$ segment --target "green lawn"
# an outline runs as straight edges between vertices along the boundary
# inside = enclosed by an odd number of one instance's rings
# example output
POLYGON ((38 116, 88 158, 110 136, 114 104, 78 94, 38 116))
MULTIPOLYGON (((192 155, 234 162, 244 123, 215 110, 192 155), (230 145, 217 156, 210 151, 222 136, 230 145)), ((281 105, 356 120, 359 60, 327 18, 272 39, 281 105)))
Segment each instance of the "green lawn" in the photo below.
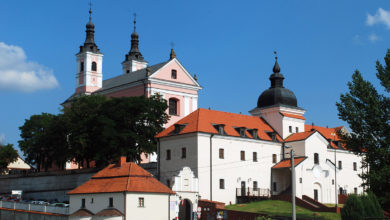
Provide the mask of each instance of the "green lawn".
MULTIPOLYGON (((291 203, 285 201, 275 200, 266 200, 264 201, 255 202, 243 204, 238 204, 227 206, 226 205, 226 209, 233 210, 250 212, 267 214, 271 216, 291 216, 291 203)), ((339 220, 341 219, 340 215, 336 213, 326 212, 314 212, 298 206, 296 208, 297 218, 312 219, 321 219, 332 220, 334 219, 339 220)))

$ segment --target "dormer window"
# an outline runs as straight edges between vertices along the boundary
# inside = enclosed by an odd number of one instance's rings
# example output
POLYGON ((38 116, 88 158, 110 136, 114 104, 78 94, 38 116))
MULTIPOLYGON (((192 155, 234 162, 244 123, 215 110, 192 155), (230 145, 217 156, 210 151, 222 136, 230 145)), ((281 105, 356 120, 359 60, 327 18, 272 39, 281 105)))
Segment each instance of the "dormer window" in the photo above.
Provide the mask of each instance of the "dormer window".
POLYGON ((97 71, 97 66, 96 62, 92 62, 91 69, 93 71, 97 71))
POLYGON ((257 139, 258 137, 258 133, 257 135, 258 129, 248 129, 247 131, 250 133, 253 139, 257 139))
POLYGON ((273 140, 271 141, 277 141, 276 134, 276 132, 266 132, 268 136, 273 140))
POLYGON ((174 127, 175 125, 174 134, 179 134, 184 128, 187 124, 175 124, 174 127))
POLYGON ((215 124, 213 125, 216 130, 217 130, 219 135, 225 135, 225 133, 224 129, 225 125, 223 124, 215 124))
POLYGON ((173 69, 171 71, 171 78, 173 79, 177 79, 177 70, 173 69))
POLYGON ((246 135, 245 136, 246 127, 237 127, 239 128, 235 128, 237 132, 238 132, 241 137, 245 137, 246 135))

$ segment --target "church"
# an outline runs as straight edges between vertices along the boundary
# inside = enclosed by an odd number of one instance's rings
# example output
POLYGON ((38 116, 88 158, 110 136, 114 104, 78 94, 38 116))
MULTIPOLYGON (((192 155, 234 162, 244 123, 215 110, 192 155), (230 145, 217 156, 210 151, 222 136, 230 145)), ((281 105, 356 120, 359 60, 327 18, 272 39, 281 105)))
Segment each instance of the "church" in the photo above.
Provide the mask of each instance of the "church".
MULTIPOLYGON (((139 36, 136 30, 136 22, 134 18, 134 28, 131 38, 130 50, 122 63, 122 73, 115 77, 103 80, 103 55, 94 40, 95 29, 90 12, 89 21, 86 26, 86 39, 76 56, 76 91, 61 105, 68 106, 74 98, 84 95, 101 94, 109 97, 142 96, 148 97, 158 93, 168 102, 167 112, 170 116, 170 120, 165 126, 165 130, 156 135, 158 145, 156 154, 143 155, 142 163, 157 162, 157 179, 173 190, 196 211, 196 202, 199 198, 227 203, 238 203, 252 197, 266 198, 291 193, 291 171, 290 152, 292 148, 295 152, 294 158, 296 194, 298 198, 309 198, 322 203, 336 203, 340 194, 363 192, 362 181, 358 175, 364 172, 361 168, 362 158, 352 153, 340 143, 339 132, 348 132, 345 126, 330 128, 306 124, 304 114, 306 110, 299 106, 295 94, 283 86, 284 77, 276 58, 272 73, 269 78, 271 86, 260 95, 255 106, 248 115, 198 108, 198 91, 202 89, 195 75, 191 75, 177 59, 175 52, 172 48, 168 59, 158 64, 151 65, 145 60, 139 48, 139 36)), ((71 169, 74 164, 67 164, 67 168, 71 169)))

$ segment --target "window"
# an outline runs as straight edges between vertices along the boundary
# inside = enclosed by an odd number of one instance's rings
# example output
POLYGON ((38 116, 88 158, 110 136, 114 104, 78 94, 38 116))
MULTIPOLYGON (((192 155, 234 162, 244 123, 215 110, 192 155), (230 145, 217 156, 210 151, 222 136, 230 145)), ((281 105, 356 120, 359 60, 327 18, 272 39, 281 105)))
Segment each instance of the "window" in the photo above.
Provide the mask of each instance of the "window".
POLYGON ((91 198, 91 204, 95 201, 93 200, 95 199, 91 198))
POLYGON ((166 160, 171 160, 171 150, 166 150, 166 160))
POLYGON ((314 153, 314 164, 319 164, 319 154, 318 153, 314 153))
POLYGON ((80 62, 80 72, 84 71, 84 62, 82 62, 84 61, 80 62))
POLYGON ((289 132, 292 133, 292 126, 289 126, 289 132))
POLYGON ((332 185, 334 185, 334 179, 332 179, 332 185))
POLYGON ((354 194, 358 194, 358 190, 356 186, 354 189, 354 194))
POLYGON ((186 158, 186 148, 182 148, 182 154, 181 158, 184 159, 186 158))
POLYGON ((257 162, 257 152, 253 152, 253 162, 257 162))
POLYGON ((357 171, 357 163, 355 162, 353 162, 353 170, 356 171, 357 171))
POLYGON ((273 182, 273 191, 277 191, 277 183, 275 182, 273 182))
POLYGON ((219 157, 220 159, 224 159, 224 150, 225 149, 221 148, 219 150, 219 157))
POLYGON ((97 66, 96 62, 92 62, 91 69, 93 71, 97 71, 97 66))
POLYGON ((130 72, 129 68, 127 71, 126 69, 126 73, 130 73, 130 72))
POLYGON ((113 198, 111 196, 109 199, 109 207, 113 207, 113 198))
POLYGON ((258 185, 257 181, 253 181, 253 190, 257 191, 258 189, 258 185))
POLYGON ((299 131, 299 128, 297 126, 296 128, 296 133, 300 132, 299 131))
POLYGON ((302 183, 302 178, 299 178, 299 183, 302 183))
POLYGON ((144 207, 144 198, 143 197, 139 197, 138 200, 138 207, 144 207))
POLYGON ((85 199, 84 197, 81 201, 81 208, 85 208, 85 199))
POLYGON ((342 169, 342 161, 338 161, 338 168, 341 169, 342 169))
POLYGON ((272 163, 276 163, 277 161, 277 155, 276 154, 272 154, 272 163))
POLYGON ((171 71, 171 78, 173 79, 177 79, 177 70, 173 69, 171 71))
POLYGON ((169 115, 178 115, 177 107, 178 105, 178 100, 173 98, 170 98, 169 101, 169 115))
POLYGON ((219 182, 219 188, 221 189, 225 189, 225 186, 224 179, 220 179, 219 182))
POLYGON ((240 153, 240 157, 242 161, 245 161, 245 151, 241 151, 240 153))

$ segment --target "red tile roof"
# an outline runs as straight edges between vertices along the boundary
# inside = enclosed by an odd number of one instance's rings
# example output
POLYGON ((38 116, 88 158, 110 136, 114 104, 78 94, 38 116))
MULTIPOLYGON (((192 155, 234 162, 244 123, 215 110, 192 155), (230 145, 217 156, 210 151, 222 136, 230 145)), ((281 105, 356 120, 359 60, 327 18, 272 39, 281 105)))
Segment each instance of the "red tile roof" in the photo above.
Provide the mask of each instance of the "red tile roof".
MULTIPOLYGON (((344 127, 342 126, 337 127, 333 128, 330 128, 318 126, 312 125, 305 125, 305 131, 315 130, 322 134, 326 139, 331 140, 330 143, 331 147, 335 149, 338 149, 338 146, 335 145, 335 143, 333 143, 333 139, 335 141, 340 141, 341 139, 338 135, 338 131, 339 131, 344 127)), ((346 149, 345 148, 342 144, 342 148, 346 149)))
MULTIPOLYGON (((291 166, 291 159, 285 159, 276 164, 272 167, 273 169, 282 168, 290 168, 291 166)), ((298 165, 308 157, 294 157, 294 167, 296 167, 298 165)))
POLYGON ((97 213, 96 216, 123 216, 125 215, 118 210, 114 208, 107 208, 109 209, 105 209, 97 213))
POLYGON ((69 194, 81 194, 98 193, 121 192, 143 192, 154 193, 175 194, 172 190, 157 180, 152 175, 136 164, 132 162, 124 163, 121 167, 116 164, 111 164, 91 177, 91 179, 75 189, 67 193, 69 194))
POLYGON ((299 119, 306 120, 305 117, 304 117, 301 115, 292 114, 280 112, 280 114, 286 117, 294 118, 299 119))
POLYGON ((86 209, 80 209, 78 210, 69 216, 73 216, 72 217, 74 216, 81 217, 93 216, 94 214, 90 211, 86 209))
POLYGON ((292 134, 285 139, 286 143, 287 142, 299 141, 304 140, 310 136, 314 133, 316 132, 314 131, 304 131, 306 132, 301 132, 292 134))
MULTIPOLYGON (((235 128, 240 127, 244 127, 248 129, 258 129, 257 135, 260 139, 265 140, 272 141, 271 137, 265 132, 275 132, 271 126, 269 125, 261 118, 254 116, 245 115, 205 109, 200 108, 190 114, 177 122, 176 124, 187 124, 178 134, 184 134, 197 132, 201 132, 215 134, 219 133, 213 125, 224 124, 224 130, 228 136, 235 136, 239 137, 240 135, 235 128)), ((165 137, 169 136, 174 135, 175 126, 173 125, 156 135, 157 138, 165 137)), ((247 130, 245 133, 247 137, 252 138, 252 136, 247 130)), ((278 141, 282 141, 281 137, 278 134, 276 137, 278 141)))

